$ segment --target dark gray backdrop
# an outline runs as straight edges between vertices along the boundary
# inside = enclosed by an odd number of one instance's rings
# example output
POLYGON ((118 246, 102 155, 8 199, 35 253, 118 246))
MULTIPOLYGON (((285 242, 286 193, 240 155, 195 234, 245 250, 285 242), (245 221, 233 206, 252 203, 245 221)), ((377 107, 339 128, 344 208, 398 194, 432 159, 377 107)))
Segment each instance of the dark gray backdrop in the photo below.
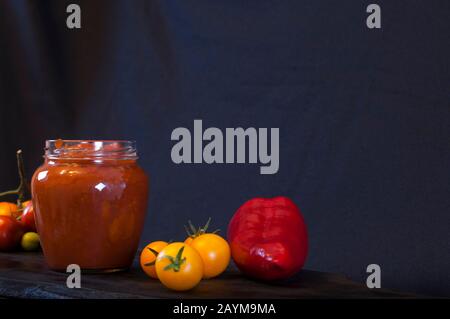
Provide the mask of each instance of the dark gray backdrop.
POLYGON ((382 286, 425 293, 450 295, 449 254, 450 192, 450 96, 449 1, 375 1, 382 6, 382 30, 369 30, 365 25, 367 1, 140 1, 44 1, 4 0, 0 4, 0 187, 10 188, 16 185, 14 150, 23 147, 29 174, 40 164, 44 140, 50 138, 137 139, 142 165, 151 175, 151 200, 142 243, 157 239, 183 239, 183 223, 189 218, 199 223, 212 215, 214 226, 225 230, 232 214, 246 200, 255 196, 287 195, 293 198, 303 211, 310 232, 310 255, 306 266, 312 269, 345 273, 358 280, 365 280, 365 266, 373 262, 382 265, 382 286), (205 127, 280 127, 280 169, 277 175, 261 176, 256 165, 175 165, 170 161, 171 131, 178 126, 191 127, 195 118, 203 119, 205 127), (79 3, 82 9, 82 30, 68 30, 65 25, 67 3, 79 3))

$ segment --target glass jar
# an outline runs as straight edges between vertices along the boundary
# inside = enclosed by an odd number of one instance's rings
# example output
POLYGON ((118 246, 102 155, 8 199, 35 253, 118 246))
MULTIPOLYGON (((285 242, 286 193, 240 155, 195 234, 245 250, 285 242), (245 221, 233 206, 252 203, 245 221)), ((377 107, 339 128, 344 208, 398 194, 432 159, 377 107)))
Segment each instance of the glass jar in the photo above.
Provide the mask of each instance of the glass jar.
POLYGON ((32 194, 36 217, 36 224, 41 240, 41 244, 47 264, 51 269, 65 272, 68 264, 78 264, 83 271, 106 272, 125 270, 131 265, 136 252, 143 226, 147 208, 148 190, 148 179, 143 169, 138 166, 135 142, 129 141, 58 140, 47 140, 45 149, 44 164, 37 169, 32 178, 32 194))

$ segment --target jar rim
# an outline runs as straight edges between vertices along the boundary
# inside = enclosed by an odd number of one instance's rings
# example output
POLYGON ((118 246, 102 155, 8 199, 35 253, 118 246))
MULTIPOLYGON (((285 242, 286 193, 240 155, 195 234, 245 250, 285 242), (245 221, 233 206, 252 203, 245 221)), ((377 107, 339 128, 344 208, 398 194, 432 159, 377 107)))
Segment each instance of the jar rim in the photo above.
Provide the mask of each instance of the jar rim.
POLYGON ((78 160, 83 159, 89 160, 96 159, 108 160, 106 159, 120 160, 127 159, 125 160, 137 159, 136 141, 132 140, 82 140, 60 139, 53 139, 45 141, 45 157, 49 159, 74 159, 78 160))

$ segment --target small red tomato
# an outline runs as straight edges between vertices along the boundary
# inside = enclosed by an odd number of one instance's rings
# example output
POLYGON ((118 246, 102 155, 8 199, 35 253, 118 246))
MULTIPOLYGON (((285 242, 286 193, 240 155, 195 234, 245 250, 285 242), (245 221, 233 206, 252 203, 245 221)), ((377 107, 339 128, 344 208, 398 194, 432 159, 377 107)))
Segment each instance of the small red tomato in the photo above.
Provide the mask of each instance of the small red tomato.
POLYGON ((19 215, 18 208, 16 204, 8 202, 0 202, 0 216, 11 216, 17 218, 19 215))
POLYGON ((25 231, 30 232, 36 232, 36 227, 34 211, 33 204, 30 202, 24 209, 20 219, 25 229, 25 231))
POLYGON ((0 216, 0 251, 8 251, 12 250, 18 246, 24 233, 24 230, 22 224, 14 218, 10 216, 0 216))

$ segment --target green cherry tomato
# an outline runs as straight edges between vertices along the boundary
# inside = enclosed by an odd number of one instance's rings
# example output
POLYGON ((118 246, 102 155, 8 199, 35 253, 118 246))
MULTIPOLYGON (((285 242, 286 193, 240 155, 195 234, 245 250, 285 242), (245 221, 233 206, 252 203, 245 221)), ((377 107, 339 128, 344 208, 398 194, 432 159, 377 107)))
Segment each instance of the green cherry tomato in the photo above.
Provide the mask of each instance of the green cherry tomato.
POLYGON ((28 232, 24 234, 21 240, 21 244, 22 248, 26 251, 34 251, 38 249, 40 245, 40 239, 38 234, 34 232, 28 232))

